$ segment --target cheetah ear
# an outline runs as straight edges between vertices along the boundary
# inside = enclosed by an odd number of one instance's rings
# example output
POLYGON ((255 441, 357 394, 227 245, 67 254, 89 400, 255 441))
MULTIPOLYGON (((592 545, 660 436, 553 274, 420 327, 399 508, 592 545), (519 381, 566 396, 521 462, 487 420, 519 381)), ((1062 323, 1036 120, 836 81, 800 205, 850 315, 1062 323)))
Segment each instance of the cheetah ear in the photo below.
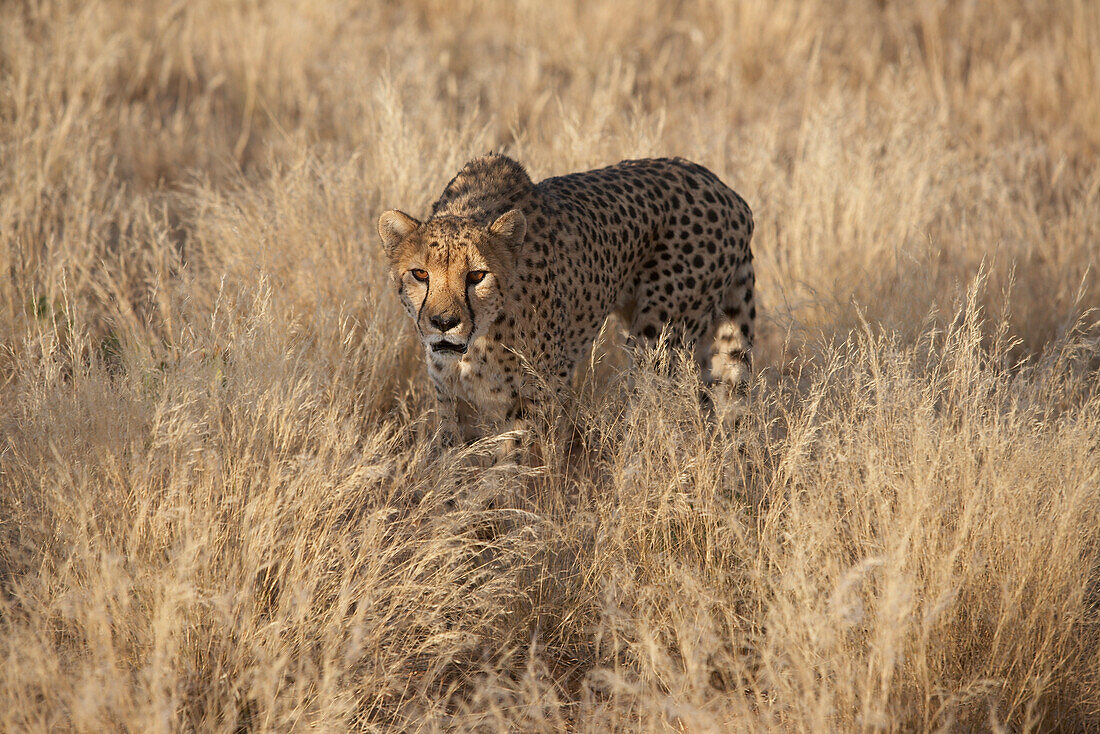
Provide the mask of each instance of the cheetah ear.
POLYGON ((527 228, 525 216, 519 209, 513 209, 498 217, 488 229, 490 235, 506 243, 509 249, 513 251, 517 250, 524 240, 527 228))
POLYGON ((378 232, 381 238, 385 253, 391 257, 395 253, 397 246, 420 226, 421 222, 399 210, 388 210, 381 214, 378 221, 378 232))

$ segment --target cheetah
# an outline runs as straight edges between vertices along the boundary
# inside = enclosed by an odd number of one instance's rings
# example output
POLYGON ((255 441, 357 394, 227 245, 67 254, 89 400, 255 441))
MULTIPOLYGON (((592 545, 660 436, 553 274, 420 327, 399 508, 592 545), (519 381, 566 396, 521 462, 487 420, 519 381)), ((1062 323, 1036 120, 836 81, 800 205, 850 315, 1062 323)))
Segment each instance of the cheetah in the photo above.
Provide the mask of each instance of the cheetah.
POLYGON ((611 313, 620 313, 635 344, 653 345, 664 331, 671 343, 690 347, 707 384, 722 383, 742 394, 750 376, 755 315, 754 276, 750 246, 754 225, 749 205, 708 169, 681 158, 629 160, 607 167, 533 182, 520 164, 504 155, 492 154, 470 161, 451 179, 423 222, 399 210, 388 210, 379 217, 378 230, 394 287, 423 344, 428 373, 437 393, 442 443, 449 445, 475 437, 477 426, 519 426, 545 384, 565 385, 611 313))

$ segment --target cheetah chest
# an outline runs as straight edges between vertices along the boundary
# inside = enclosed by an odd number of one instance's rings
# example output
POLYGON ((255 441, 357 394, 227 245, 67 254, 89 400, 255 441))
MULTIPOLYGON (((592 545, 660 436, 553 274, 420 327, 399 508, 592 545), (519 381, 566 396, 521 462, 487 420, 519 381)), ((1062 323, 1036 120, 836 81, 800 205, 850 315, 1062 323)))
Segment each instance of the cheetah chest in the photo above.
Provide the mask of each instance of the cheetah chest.
POLYGON ((447 391, 484 411, 504 414, 515 400, 516 393, 512 386, 513 382, 502 367, 501 358, 503 350, 498 344, 483 339, 474 344, 469 352, 460 359, 445 362, 429 357, 430 371, 432 378, 443 385, 447 391))

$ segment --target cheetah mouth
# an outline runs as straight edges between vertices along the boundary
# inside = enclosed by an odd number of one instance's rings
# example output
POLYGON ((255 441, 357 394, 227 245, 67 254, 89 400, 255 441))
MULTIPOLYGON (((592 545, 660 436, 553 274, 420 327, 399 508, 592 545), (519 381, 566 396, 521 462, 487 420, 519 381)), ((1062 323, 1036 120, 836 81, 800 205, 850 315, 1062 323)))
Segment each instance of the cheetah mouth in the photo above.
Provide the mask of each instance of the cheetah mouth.
POLYGON ((467 344, 460 344, 444 340, 440 340, 431 344, 431 348, 434 353, 461 355, 467 352, 467 344))

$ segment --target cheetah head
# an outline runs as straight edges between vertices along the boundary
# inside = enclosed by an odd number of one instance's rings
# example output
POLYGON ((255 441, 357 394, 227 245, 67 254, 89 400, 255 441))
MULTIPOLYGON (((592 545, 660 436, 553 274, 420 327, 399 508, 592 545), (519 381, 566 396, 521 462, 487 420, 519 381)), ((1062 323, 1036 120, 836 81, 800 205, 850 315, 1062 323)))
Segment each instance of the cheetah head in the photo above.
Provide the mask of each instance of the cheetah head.
POLYGON ((487 227, 469 218, 444 216, 421 222, 398 210, 385 211, 378 221, 378 229, 390 267, 390 275, 407 313, 414 321, 429 358, 437 365, 460 358, 495 319, 505 304, 504 289, 514 266, 516 253, 526 234, 526 220, 521 211, 514 209, 503 214, 487 227))

